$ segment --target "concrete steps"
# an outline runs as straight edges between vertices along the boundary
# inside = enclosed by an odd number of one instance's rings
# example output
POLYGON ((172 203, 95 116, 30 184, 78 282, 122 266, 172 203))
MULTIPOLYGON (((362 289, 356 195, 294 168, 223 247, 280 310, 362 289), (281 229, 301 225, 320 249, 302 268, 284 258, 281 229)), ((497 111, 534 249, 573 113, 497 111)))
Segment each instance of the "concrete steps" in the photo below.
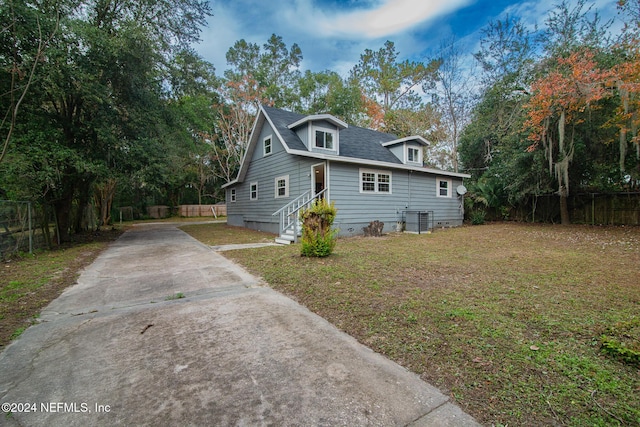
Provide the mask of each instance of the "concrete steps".
MULTIPOLYGON (((279 244, 283 244, 287 245, 295 242, 295 235, 293 229, 288 229, 278 237, 274 241, 279 244)), ((300 237, 302 233, 298 232, 298 237, 300 237)))

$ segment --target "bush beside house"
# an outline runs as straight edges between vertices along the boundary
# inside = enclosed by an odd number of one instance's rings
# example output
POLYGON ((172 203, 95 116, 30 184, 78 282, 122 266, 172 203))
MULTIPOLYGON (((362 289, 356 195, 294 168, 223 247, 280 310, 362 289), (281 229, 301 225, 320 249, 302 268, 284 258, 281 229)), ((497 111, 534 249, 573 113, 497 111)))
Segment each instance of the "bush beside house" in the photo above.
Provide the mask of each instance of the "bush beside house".
POLYGON ((324 198, 316 201, 307 209, 301 211, 300 218, 302 225, 302 244, 301 255, 311 257, 325 257, 331 254, 335 246, 338 230, 332 228, 333 223, 337 212, 333 202, 330 205, 324 198))

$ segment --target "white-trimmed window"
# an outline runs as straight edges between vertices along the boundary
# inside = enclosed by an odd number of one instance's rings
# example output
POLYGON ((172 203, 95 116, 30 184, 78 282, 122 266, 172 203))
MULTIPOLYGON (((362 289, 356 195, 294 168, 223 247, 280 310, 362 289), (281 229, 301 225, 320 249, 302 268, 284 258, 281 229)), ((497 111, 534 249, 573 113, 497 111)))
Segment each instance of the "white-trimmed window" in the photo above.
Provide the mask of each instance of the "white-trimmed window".
POLYGON ((391 172, 385 171, 370 170, 360 169, 360 193, 391 193, 391 172))
POLYGON ((335 150, 337 135, 337 131, 325 128, 314 127, 314 147, 319 148, 330 150, 335 150))
POLYGON ((230 189, 229 198, 230 198, 230 202, 236 202, 236 190, 237 189, 234 188, 230 189))
POLYGON ((407 147, 407 162, 416 163, 422 163, 421 152, 422 150, 419 149, 414 147, 407 147))
POLYGON ((452 183, 453 182, 449 179, 438 178, 436 181, 436 185, 437 185, 436 189, 437 193, 436 192, 437 197, 451 197, 452 183))
POLYGON ((263 152, 264 156, 270 155, 272 152, 272 137, 271 135, 263 139, 263 152))
POLYGON ((276 177, 275 180, 275 198, 284 198, 289 197, 289 174, 284 176, 276 177))
POLYGON ((257 200, 258 198, 258 182, 254 182, 250 183, 250 200, 257 200))

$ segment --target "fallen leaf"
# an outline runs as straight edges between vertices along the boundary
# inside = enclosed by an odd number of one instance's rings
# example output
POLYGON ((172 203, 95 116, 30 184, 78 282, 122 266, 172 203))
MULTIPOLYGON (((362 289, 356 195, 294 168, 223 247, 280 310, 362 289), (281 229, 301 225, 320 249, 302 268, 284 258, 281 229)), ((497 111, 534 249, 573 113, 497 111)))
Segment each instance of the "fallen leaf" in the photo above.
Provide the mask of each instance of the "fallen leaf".
POLYGON ((536 351, 540 350, 538 349, 540 348, 534 345, 532 345, 531 347, 530 345, 530 350, 536 351))

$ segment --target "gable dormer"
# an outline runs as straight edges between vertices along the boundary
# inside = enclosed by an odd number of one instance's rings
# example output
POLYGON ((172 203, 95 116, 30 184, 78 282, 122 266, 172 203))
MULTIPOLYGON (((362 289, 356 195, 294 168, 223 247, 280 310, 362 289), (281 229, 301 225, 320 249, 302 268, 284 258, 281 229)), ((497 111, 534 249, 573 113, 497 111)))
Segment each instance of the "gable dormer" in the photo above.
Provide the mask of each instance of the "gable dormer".
POLYGON ((310 152, 320 152, 339 155, 340 151, 339 149, 340 131, 349 127, 346 123, 335 117, 329 114, 320 114, 307 116, 287 126, 287 127, 295 132, 310 152))
POLYGON ((382 143, 383 146, 387 148, 402 162, 407 165, 423 166, 424 147, 428 146, 428 142, 421 136, 411 136, 382 143))

